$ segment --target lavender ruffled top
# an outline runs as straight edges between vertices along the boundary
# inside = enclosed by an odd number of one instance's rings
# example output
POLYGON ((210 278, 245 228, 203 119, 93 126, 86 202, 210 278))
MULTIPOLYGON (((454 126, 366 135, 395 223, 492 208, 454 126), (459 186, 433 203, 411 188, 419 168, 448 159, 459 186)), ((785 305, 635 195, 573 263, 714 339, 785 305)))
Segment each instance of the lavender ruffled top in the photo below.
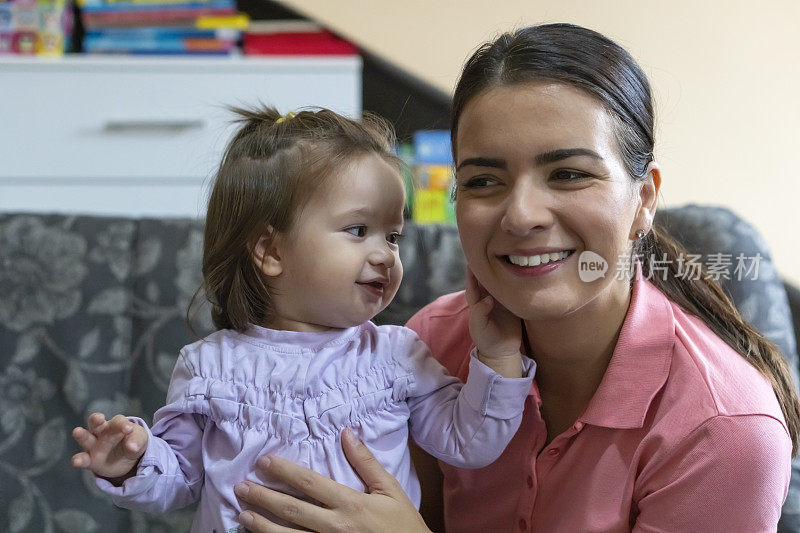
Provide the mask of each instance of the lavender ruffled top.
MULTIPOLYGON (((151 513, 164 512, 200 500, 191 531, 236 531, 242 504, 233 493, 234 484, 249 479, 300 497, 294 489, 264 476, 254 465, 257 457, 272 453, 310 468, 358 490, 365 489, 341 451, 340 432, 350 426, 384 465, 400 482, 411 499, 419 505, 420 491, 408 450, 409 431, 419 446, 444 461, 467 469, 485 466, 498 457, 518 428, 536 364, 524 357, 523 379, 503 378, 472 356, 467 384, 449 376, 411 329, 395 326, 377 326, 369 322, 356 327, 319 333, 279 331, 253 326, 243 334, 224 329, 182 349, 174 370, 167 397, 167 405, 156 412, 147 449, 135 475, 118 488, 98 477, 97 483, 119 506, 151 513)), ((147 427, 143 420, 131 419, 147 427)))

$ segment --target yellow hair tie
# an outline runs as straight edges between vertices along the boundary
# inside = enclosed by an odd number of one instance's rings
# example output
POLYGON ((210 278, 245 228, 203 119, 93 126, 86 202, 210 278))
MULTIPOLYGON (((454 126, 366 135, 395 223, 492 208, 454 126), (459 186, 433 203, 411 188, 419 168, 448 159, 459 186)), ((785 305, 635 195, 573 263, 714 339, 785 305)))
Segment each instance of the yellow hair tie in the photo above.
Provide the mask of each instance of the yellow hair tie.
POLYGON ((287 120, 294 118, 297 114, 293 112, 290 112, 285 115, 278 118, 275 123, 279 124, 287 120))

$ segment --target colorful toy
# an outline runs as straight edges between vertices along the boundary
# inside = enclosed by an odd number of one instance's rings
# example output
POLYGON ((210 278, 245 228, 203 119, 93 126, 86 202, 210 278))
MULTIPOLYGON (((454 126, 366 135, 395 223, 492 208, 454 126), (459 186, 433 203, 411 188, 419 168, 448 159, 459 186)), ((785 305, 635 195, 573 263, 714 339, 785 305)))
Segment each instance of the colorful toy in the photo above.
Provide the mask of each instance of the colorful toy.
POLYGON ((454 176, 449 131, 445 130, 422 130, 413 134, 416 164, 414 171, 414 195, 412 213, 413 220, 418 223, 455 223, 455 215, 451 195, 454 176))
POLYGON ((41 55, 62 55, 69 44, 69 38, 72 31, 72 12, 67 0, 0 0, 0 54, 41 55))

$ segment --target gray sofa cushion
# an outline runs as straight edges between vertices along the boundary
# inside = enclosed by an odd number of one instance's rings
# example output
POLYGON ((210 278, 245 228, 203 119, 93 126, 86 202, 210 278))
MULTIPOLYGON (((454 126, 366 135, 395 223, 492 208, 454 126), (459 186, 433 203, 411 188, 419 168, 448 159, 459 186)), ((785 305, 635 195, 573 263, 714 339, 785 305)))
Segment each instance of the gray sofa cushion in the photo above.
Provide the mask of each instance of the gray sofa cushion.
MULTIPOLYGON (((199 267, 202 249, 202 222, 185 220, 129 219, 52 215, 2 214, 0 220, 0 374, 0 508, 2 531, 127 531, 148 532, 187 531, 192 517, 191 507, 158 518, 116 508, 95 489, 92 477, 69 467, 69 456, 78 451, 68 434, 73 426, 82 425, 90 412, 138 414, 148 421, 162 404, 178 349, 196 338, 185 325, 186 306, 200 283, 199 267)), ((755 283, 725 287, 746 317, 782 347, 790 360, 797 363, 786 296, 770 262, 767 248, 751 227, 724 209, 693 207, 659 212, 658 221, 676 230, 691 249, 706 251, 760 251, 768 260, 760 266, 766 274, 755 283)), ((441 294, 462 289, 465 264, 455 227, 408 225, 401 249, 406 275, 396 300, 375 320, 382 323, 404 323, 415 311, 441 294)), ((782 531, 800 531, 796 474, 781 524, 782 531)), ((200 308, 192 325, 199 336, 211 330, 208 308, 200 308)))

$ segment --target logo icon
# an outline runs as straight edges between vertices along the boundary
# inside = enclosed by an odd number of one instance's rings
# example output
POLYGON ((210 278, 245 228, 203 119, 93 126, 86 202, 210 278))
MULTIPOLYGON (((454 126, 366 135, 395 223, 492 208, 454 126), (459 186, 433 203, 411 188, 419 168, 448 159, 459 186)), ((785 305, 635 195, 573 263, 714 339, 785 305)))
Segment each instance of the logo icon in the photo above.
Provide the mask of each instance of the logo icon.
POLYGON ((584 282, 591 282, 604 277, 608 269, 608 262, 602 257, 594 252, 586 250, 579 255, 578 262, 578 271, 580 279, 584 282))

